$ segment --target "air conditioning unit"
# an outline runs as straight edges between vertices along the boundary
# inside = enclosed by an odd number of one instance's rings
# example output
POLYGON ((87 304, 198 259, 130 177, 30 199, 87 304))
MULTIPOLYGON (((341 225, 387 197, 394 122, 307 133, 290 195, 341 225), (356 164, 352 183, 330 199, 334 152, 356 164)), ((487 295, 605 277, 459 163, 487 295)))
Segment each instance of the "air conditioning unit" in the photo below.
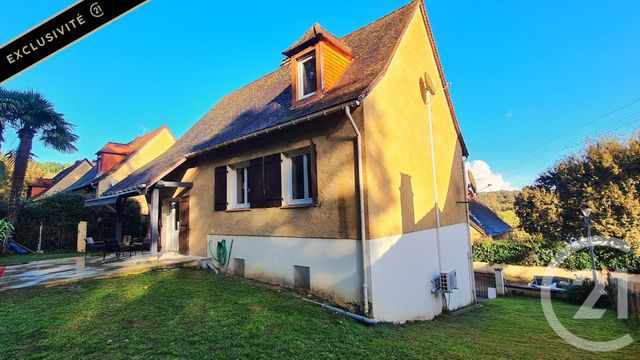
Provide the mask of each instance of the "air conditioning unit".
POLYGON ((446 271, 434 274, 435 275, 432 281, 433 284, 432 293, 449 293, 456 289, 457 289, 457 277, 455 269, 450 271, 446 271))

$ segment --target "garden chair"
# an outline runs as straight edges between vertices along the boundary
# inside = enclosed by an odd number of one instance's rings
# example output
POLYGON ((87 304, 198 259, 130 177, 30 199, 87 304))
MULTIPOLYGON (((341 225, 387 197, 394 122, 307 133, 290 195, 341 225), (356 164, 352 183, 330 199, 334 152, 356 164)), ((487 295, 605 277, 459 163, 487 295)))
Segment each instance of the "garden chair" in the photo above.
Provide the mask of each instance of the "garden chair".
POLYGON ((103 254, 103 262, 105 259, 107 254, 110 253, 115 253, 117 260, 119 260, 121 252, 122 252, 120 245, 116 239, 110 239, 104 241, 103 254))
POLYGON ((94 242, 93 238, 92 237, 88 237, 84 239, 86 244, 85 251, 85 260, 90 250, 92 253, 96 251, 103 251, 104 249, 104 243, 102 242, 94 242))

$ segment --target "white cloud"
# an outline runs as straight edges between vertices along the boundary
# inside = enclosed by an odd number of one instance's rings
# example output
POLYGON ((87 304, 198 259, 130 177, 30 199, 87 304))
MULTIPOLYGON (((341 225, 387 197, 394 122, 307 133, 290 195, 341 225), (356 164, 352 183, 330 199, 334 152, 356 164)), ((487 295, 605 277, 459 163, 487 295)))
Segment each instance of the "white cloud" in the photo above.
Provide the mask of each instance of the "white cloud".
POLYGON ((467 169, 471 171, 476 181, 477 189, 480 192, 507 190, 514 190, 509 181, 506 181, 500 173, 494 173, 486 162, 481 160, 475 160, 466 163, 467 169))

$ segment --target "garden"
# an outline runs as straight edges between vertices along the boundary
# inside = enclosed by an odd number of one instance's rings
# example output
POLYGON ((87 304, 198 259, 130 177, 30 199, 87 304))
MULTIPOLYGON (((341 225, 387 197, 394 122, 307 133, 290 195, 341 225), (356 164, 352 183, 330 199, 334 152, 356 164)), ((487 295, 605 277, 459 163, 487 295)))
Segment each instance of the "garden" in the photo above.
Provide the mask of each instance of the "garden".
MULTIPOLYGON (((0 334, 1 359, 48 358, 103 358, 116 359, 149 358, 300 358, 308 359, 347 358, 457 359, 498 358, 536 359, 541 358, 575 359, 637 358, 640 353, 640 345, 637 341, 618 351, 607 353, 591 353, 572 347, 556 335, 543 316, 539 299, 509 297, 484 302, 483 307, 457 316, 443 315, 432 321, 409 323, 403 325, 383 324, 372 327, 366 327, 349 319, 327 312, 315 305, 300 299, 304 295, 253 281, 195 270, 179 270, 148 273, 125 277, 83 281, 48 288, 38 287, 3 292, 0 298, 0 314, 3 330, 0 334)), ((615 313, 608 310, 600 320, 584 320, 572 319, 579 307, 562 302, 553 302, 554 309, 562 324, 577 335, 591 340, 606 341, 628 333, 635 339, 640 338, 640 333, 617 319, 615 313)))

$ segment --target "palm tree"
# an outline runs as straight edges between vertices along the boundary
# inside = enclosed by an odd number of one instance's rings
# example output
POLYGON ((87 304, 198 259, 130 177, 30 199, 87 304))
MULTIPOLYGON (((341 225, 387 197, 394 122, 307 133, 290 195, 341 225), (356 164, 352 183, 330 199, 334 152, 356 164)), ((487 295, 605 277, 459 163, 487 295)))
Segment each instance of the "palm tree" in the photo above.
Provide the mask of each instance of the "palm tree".
POLYGON ((7 90, 1 87, 0 88, 0 150, 4 139, 4 131, 7 125, 10 124, 12 116, 16 111, 15 92, 7 90))
MULTIPOLYGON (((64 153, 70 153, 78 150, 74 145, 78 137, 72 132, 73 126, 64 119, 63 115, 55 111, 53 104, 41 94, 31 90, 25 91, 4 91, 0 94, 5 98, 4 104, 12 103, 9 111, 0 111, 0 119, 5 119, 5 123, 17 130, 19 143, 15 156, 8 210, 8 221, 11 225, 15 225, 17 219, 26 172, 31 153, 34 137, 39 134, 42 145, 64 153)), ((8 246, 8 239, 4 244, 2 251, 6 253, 8 246)))

